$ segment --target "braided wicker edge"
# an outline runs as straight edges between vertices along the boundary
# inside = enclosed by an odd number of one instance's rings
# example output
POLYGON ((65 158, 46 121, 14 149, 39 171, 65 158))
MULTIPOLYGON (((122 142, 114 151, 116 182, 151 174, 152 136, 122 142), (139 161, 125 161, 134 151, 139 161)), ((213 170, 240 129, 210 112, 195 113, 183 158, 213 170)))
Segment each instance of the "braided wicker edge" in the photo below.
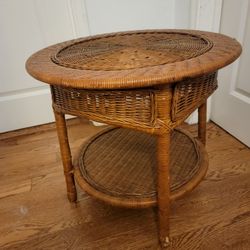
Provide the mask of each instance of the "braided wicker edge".
MULTIPOLYGON (((213 47, 207 52, 197 57, 180 62, 167 64, 153 67, 147 67, 143 68, 117 71, 102 71, 82 70, 67 68, 57 65, 51 60, 51 56, 55 54, 55 52, 72 43, 88 39, 90 38, 81 38, 54 45, 41 50, 32 55, 26 62, 26 70, 35 78, 46 83, 67 87, 91 89, 116 89, 135 88, 169 84, 189 78, 196 77, 213 72, 231 63, 238 58, 242 50, 240 43, 233 39, 225 35, 211 32, 192 30, 170 30, 142 30, 145 32, 178 32, 199 35, 213 42, 213 47)), ((111 33, 107 35, 119 35, 129 32, 120 32, 118 33, 111 33)), ((104 35, 91 36, 93 38, 103 37, 104 35)), ((143 31, 130 31, 129 33, 136 33, 143 31)))
MULTIPOLYGON (((62 63, 58 57, 58 56, 61 52, 66 50, 72 46, 72 45, 76 45, 81 43, 83 42, 94 41, 99 40, 105 38, 110 38, 115 37, 119 35, 120 37, 125 36, 130 36, 144 34, 166 34, 166 32, 162 32, 150 31, 149 32, 145 31, 139 31, 136 33, 131 32, 129 33, 109 34, 105 34, 102 36, 92 37, 85 39, 78 41, 80 40, 74 40, 69 42, 66 46, 62 45, 55 53, 51 55, 51 59, 55 64, 68 68, 84 70, 86 69, 83 67, 78 66, 74 66, 68 63, 63 62, 62 63)), ((200 55, 196 55, 199 56, 205 53, 210 50, 213 46, 213 42, 206 38, 206 37, 199 34, 194 34, 187 32, 177 32, 171 31, 167 33, 169 34, 173 34, 188 35, 194 37, 199 38, 207 43, 207 47, 203 49, 205 51, 200 51, 200 55)), ((167 63, 160 63, 157 65, 153 65, 156 66, 163 65, 167 63)), ((107 69, 104 71, 113 71, 112 69, 108 70, 107 69)), ((93 68, 89 70, 95 70, 99 71, 98 70, 93 68)), ((181 61, 187 60, 189 59, 184 59, 181 61)), ((144 68, 142 67, 136 67, 139 68, 144 68)))
MULTIPOLYGON (((108 127, 91 137, 88 141, 84 143, 83 147, 79 150, 74 159, 74 176, 76 181, 82 190, 89 194, 97 199, 114 206, 132 208, 145 208, 155 206, 157 206, 157 200, 153 198, 144 198, 136 199, 116 197, 106 194, 96 189, 87 182, 84 178, 79 168, 78 164, 78 160, 84 150, 98 137, 104 133, 114 129, 114 127, 108 127)), ((204 146, 199 140, 193 138, 190 133, 182 129, 177 129, 186 135, 191 139, 195 146, 198 156, 198 163, 200 166, 198 171, 194 175, 191 180, 190 180, 180 188, 176 190, 171 192, 170 199, 172 201, 180 198, 186 194, 190 192, 199 184, 206 174, 208 167, 208 156, 204 146)))

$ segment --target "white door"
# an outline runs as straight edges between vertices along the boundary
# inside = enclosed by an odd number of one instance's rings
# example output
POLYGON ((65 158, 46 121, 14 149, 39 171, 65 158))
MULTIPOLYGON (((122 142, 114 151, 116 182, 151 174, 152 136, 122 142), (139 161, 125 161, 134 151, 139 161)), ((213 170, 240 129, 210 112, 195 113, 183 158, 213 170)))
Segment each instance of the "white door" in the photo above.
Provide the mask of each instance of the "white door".
POLYGON ((235 63, 220 71, 219 76, 219 87, 214 96, 212 101, 211 120, 219 125, 248 146, 250 146, 250 0, 224 0, 222 8, 220 32, 235 38, 243 45, 243 52, 240 58, 235 63))
POLYGON ((54 120, 53 114, 51 108, 51 100, 48 86, 33 79, 25 71, 25 61, 34 52, 49 45, 63 41, 86 35, 113 31, 137 29, 156 28, 188 28, 190 24, 189 12, 191 1, 159 0, 59 0, 0 0, 0 111, 0 132, 8 131, 50 122, 54 120))
POLYGON ((87 25, 84 19, 85 15, 84 8, 80 4, 84 1, 78 0, 71 1, 65 0, 27 0, 23 1, 17 0, 1 0, 0 3, 0 101, 0 132, 8 131, 50 122, 54 120, 53 114, 51 108, 51 99, 48 85, 43 84, 30 77, 25 70, 25 62, 30 55, 36 51, 52 44, 79 36, 88 35, 87 25))

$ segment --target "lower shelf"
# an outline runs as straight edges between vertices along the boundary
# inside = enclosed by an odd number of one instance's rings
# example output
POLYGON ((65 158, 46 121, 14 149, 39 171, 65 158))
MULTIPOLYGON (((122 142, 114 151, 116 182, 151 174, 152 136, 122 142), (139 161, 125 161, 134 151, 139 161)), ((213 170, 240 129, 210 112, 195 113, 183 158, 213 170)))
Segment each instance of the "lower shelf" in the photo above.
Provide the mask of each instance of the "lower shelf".
MULTIPOLYGON (((151 135, 132 130, 121 128, 109 128, 97 134, 84 144, 79 153, 75 161, 75 168, 74 173, 76 181, 83 190, 101 200, 117 206, 130 207, 148 207, 157 205, 157 170, 156 147, 156 137, 151 135)), ((208 167, 208 157, 203 145, 186 132, 177 128, 171 135, 170 160, 170 166, 171 200, 179 198, 196 187, 205 175, 208 167)))

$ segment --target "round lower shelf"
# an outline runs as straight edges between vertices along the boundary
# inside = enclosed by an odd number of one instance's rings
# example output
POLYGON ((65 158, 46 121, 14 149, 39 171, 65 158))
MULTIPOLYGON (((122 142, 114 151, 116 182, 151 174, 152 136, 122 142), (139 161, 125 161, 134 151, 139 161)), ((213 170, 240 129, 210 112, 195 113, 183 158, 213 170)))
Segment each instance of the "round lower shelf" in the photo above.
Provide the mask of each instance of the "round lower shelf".
MULTIPOLYGON (((79 153, 75 161, 75 178, 80 187, 88 193, 101 200, 117 206, 134 207, 147 207, 157 205, 157 166, 156 149, 157 137, 155 136, 132 130, 121 128, 109 128, 97 134, 84 144, 79 153)), ((179 129, 175 129, 171 135, 170 158, 170 182, 171 194, 170 199, 173 200, 182 196, 196 187, 205 175, 208 167, 208 157, 203 145, 198 141, 194 140, 188 133, 179 129)))

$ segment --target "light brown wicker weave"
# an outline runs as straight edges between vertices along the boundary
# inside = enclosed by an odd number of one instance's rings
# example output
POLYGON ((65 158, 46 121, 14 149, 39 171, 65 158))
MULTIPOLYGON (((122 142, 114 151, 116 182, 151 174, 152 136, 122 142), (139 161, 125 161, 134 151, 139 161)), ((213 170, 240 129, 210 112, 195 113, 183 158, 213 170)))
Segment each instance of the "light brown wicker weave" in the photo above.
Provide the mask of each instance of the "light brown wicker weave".
MULTIPOLYGON (((79 184, 85 191, 99 199, 117 206, 122 206, 134 208, 143 207, 148 207, 157 205, 157 173, 156 148, 157 139, 155 136, 132 130, 120 128, 108 128, 91 138, 88 142, 84 144, 75 160, 76 179, 79 184)), ((180 197, 195 187, 206 173, 208 165, 207 155, 203 147, 199 141, 195 140, 185 131, 179 129, 172 132, 171 136, 170 159, 170 188, 171 192, 170 199, 174 200, 180 197)))
POLYGON ((97 198, 114 205, 137 208, 158 205, 159 237, 162 247, 167 246, 169 242, 169 213, 170 201, 180 197, 194 188, 203 178, 207 169, 208 161, 204 146, 206 139, 206 99, 217 89, 217 70, 233 62, 241 54, 241 46, 235 39, 219 34, 199 31, 177 30, 148 30, 144 31, 125 32, 101 35, 73 40, 48 47, 36 53, 29 58, 26 64, 27 71, 34 77, 39 80, 50 84, 57 129, 65 175, 69 200, 73 202, 77 199, 75 184, 75 179, 85 191, 97 198), (70 151, 64 114, 69 114, 86 117, 90 119, 107 123, 121 128, 110 128, 101 132, 89 140, 81 149, 73 165, 70 151), (174 129, 185 120, 197 107, 199 111, 198 137, 202 143, 194 139, 188 133, 174 129))

